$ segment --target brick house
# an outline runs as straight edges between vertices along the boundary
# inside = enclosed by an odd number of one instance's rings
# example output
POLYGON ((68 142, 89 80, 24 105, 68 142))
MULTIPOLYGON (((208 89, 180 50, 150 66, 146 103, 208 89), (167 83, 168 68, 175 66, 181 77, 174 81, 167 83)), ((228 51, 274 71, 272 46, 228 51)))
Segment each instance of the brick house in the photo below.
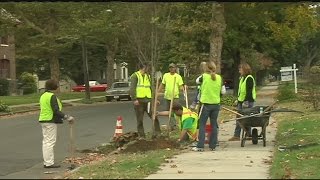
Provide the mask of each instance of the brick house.
POLYGON ((15 53, 15 49, 14 36, 2 36, 4 37, 0 37, 0 78, 4 79, 15 80, 16 80, 16 66, 15 53))
MULTIPOLYGON (((15 93, 16 91, 16 81, 17 83, 16 74, 16 68, 15 47, 15 42, 14 35, 12 34, 0 34, 0 78, 9 80, 10 84, 9 89, 9 94, 15 93)), ((14 23, 13 27, 14 27, 18 26, 21 22, 10 14, 5 9, 1 8, 0 11, 0 18, 12 21, 14 23)))

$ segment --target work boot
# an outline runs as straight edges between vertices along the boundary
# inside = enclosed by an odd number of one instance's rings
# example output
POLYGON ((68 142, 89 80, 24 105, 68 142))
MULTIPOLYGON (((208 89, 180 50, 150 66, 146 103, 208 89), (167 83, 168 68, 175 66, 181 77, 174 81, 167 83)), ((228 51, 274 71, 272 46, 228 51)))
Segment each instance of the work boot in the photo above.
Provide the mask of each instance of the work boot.
POLYGON ((240 137, 234 136, 227 141, 240 141, 240 137))
POLYGON ((62 166, 54 164, 49 166, 44 165, 44 168, 60 168, 62 166))

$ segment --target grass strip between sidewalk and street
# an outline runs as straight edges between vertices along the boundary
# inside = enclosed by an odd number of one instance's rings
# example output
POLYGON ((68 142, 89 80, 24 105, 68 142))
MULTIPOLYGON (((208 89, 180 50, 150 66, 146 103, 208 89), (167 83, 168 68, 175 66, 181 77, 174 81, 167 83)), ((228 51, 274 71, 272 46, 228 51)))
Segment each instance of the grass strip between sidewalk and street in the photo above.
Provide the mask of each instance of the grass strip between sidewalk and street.
POLYGON ((69 176, 68 178, 73 179, 77 179, 81 177, 85 179, 141 179, 146 177, 150 174, 157 172, 159 169, 160 165, 173 156, 178 153, 179 150, 175 149, 168 150, 164 149, 162 150, 148 151, 144 153, 128 153, 108 156, 106 159, 100 162, 82 167, 77 171, 69 176))
POLYGON ((320 179, 320 150, 319 152, 320 144, 320 112, 313 109, 311 104, 300 101, 294 101, 292 102, 280 103, 279 106, 304 112, 303 114, 299 113, 275 113, 274 117, 278 122, 277 126, 278 126, 276 137, 275 152, 272 165, 270 171, 270 175, 272 179, 320 179), (282 150, 278 150, 279 146, 291 147, 291 149, 282 150))

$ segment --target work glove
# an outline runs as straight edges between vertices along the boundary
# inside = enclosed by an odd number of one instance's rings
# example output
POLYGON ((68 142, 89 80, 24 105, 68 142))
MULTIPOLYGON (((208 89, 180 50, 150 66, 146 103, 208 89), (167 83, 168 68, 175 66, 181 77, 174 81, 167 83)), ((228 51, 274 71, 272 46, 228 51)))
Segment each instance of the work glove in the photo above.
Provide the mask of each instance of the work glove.
POLYGON ((73 120, 75 120, 73 116, 67 115, 65 115, 64 118, 64 120, 68 121, 70 125, 71 124, 75 121, 73 120))
POLYGON ((233 104, 233 106, 237 106, 238 102, 238 100, 235 100, 233 104))

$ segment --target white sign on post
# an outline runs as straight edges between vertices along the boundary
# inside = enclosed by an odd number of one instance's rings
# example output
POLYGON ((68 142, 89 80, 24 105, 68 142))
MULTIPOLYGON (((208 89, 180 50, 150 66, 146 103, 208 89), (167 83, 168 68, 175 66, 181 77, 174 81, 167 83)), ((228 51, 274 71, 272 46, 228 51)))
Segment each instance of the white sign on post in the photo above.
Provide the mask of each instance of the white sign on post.
POLYGON ((280 73, 281 71, 281 81, 289 81, 293 80, 292 76, 293 74, 291 70, 293 68, 290 66, 286 67, 281 67, 280 73), (284 71, 287 70, 289 71, 284 71))
POLYGON ((296 72, 298 69, 296 68, 296 64, 293 64, 293 68, 289 66, 290 67, 281 67, 281 71, 280 69, 281 75, 281 81, 291 81, 292 79, 292 71, 293 73, 295 88, 295 93, 297 93, 297 77, 296 72))

